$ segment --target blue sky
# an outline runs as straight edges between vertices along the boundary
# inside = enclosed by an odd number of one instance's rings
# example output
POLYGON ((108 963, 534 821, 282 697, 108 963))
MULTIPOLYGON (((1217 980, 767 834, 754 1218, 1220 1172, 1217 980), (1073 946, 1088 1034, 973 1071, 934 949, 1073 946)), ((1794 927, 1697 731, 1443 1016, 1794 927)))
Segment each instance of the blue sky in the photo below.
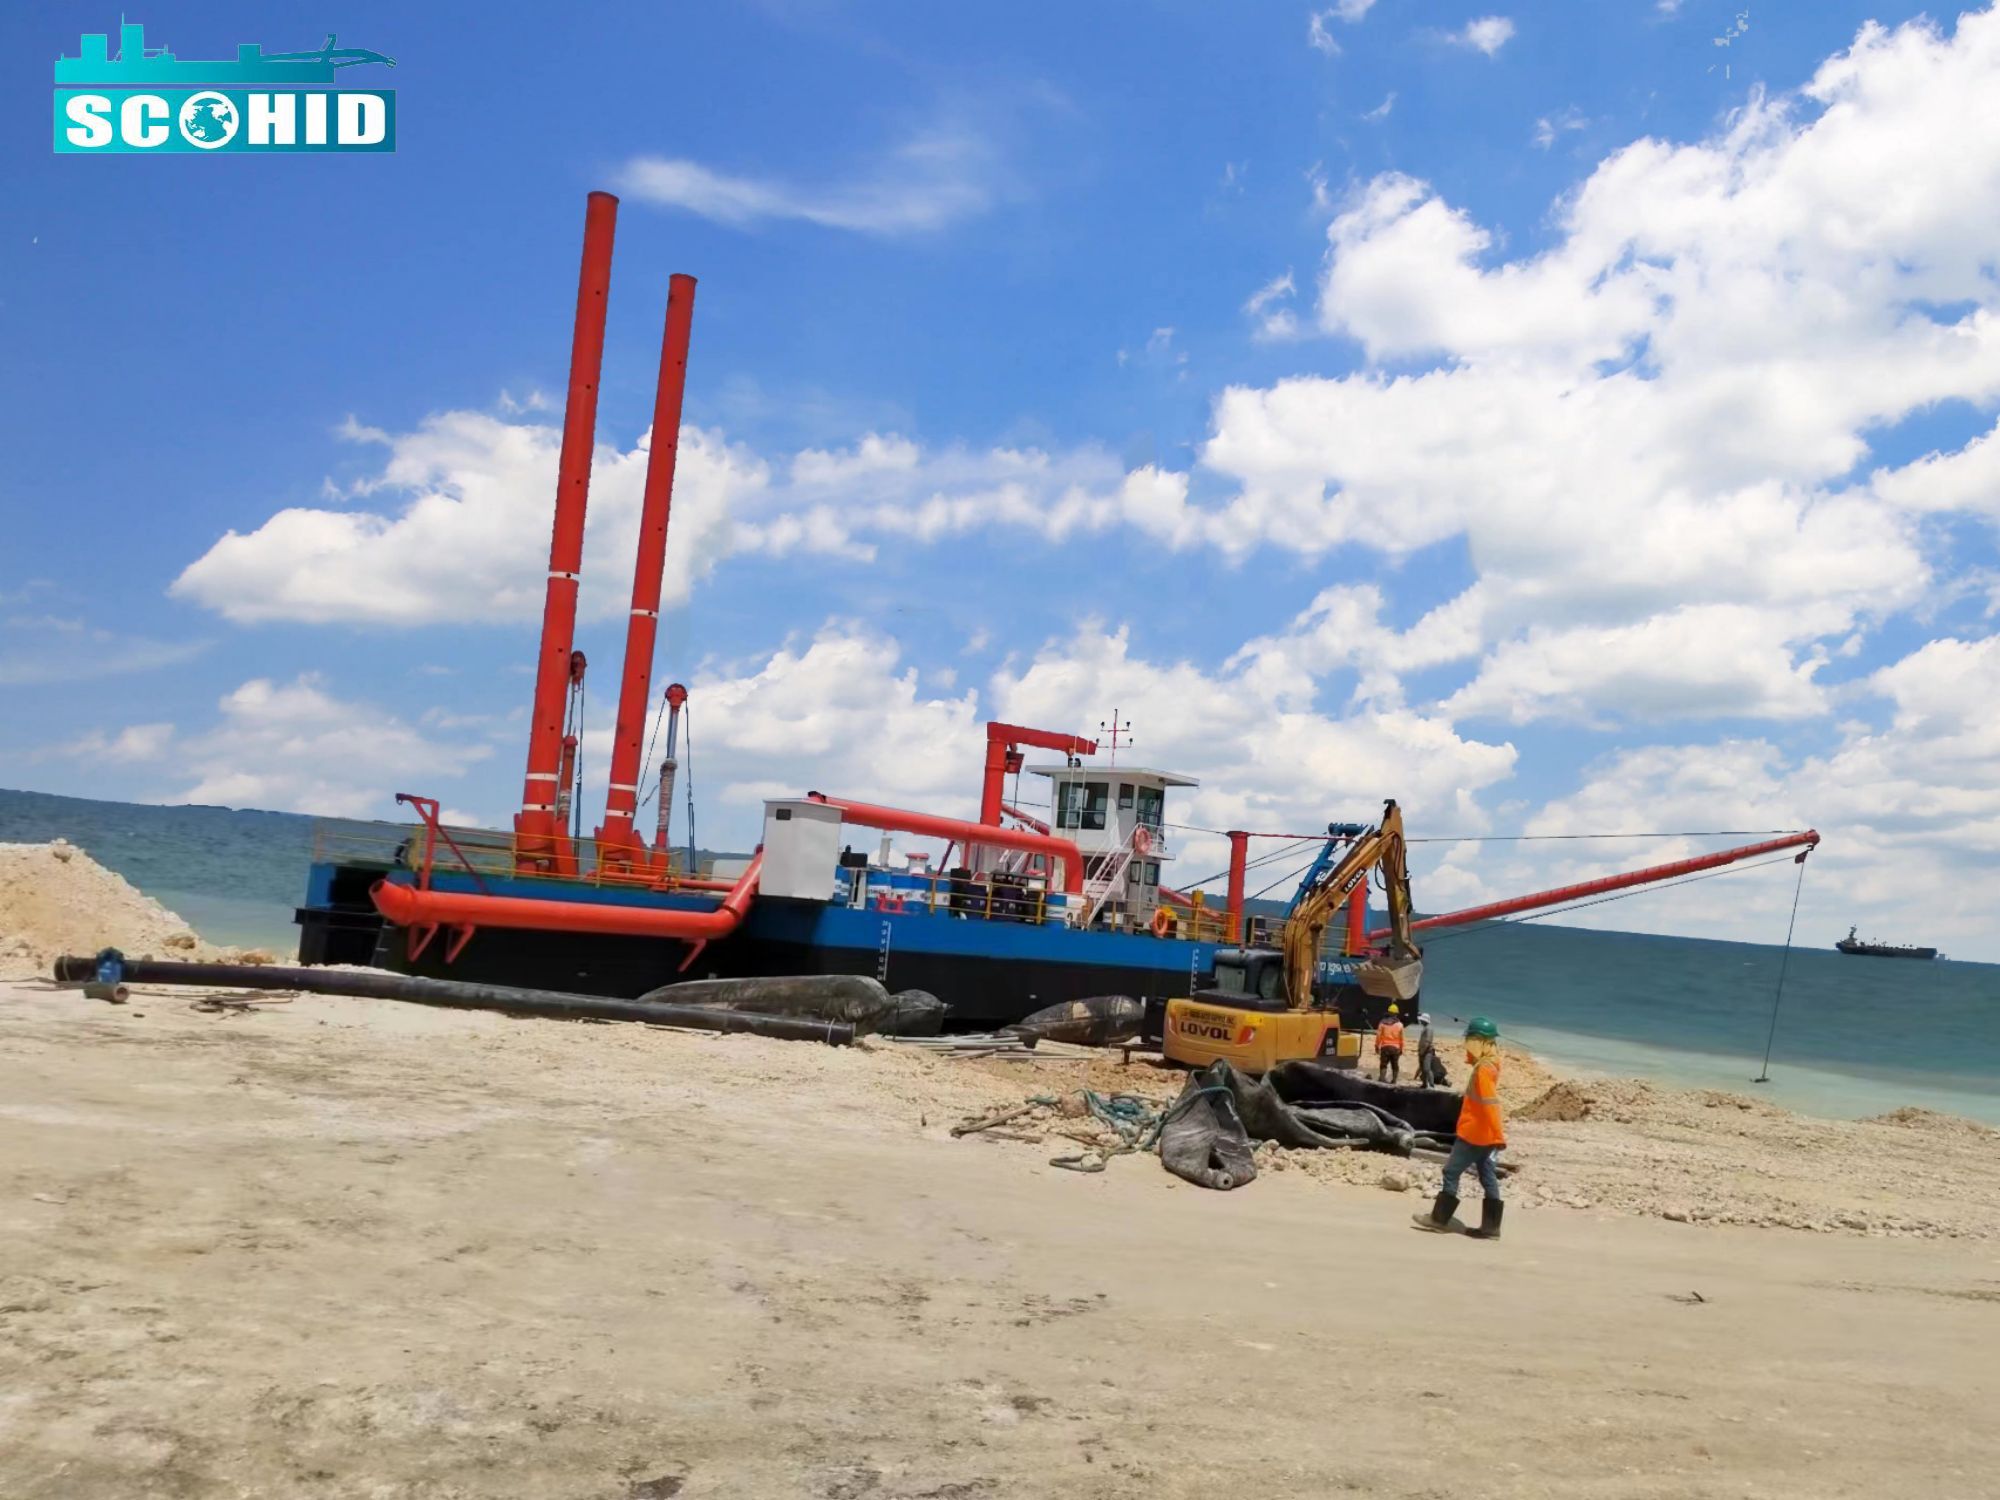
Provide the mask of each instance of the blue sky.
MULTIPOLYGON (((29 2, 1 16, 8 193, 0 204, 1 684, 24 708, 0 722, 0 783, 87 795, 382 813, 393 790, 433 790, 466 816, 504 821, 516 795, 584 193, 622 193, 581 644, 593 658, 593 762, 601 773, 667 274, 700 277, 660 676, 690 679, 705 835, 745 841, 759 796, 815 785, 957 809, 974 796, 978 721, 994 715, 1086 729, 1118 707, 1139 721, 1139 755, 1205 778, 1185 815, 1198 826, 1310 826, 1398 795, 1429 834, 1822 826, 1807 916, 1977 949, 2000 842, 1995 695, 1996 334, 1996 145, 1963 126, 1993 89, 1994 24, 1881 5, 1328 3, 1320 5, 407 7, 344 2, 333 10, 206 3, 130 13, 184 56, 314 46, 326 32, 396 57, 400 147, 393 157, 74 159, 46 148, 48 64, 118 13, 29 2)), ((1427 846, 1422 904, 1444 905, 1683 850, 1681 846, 1427 846)), ((1753 877, 1615 910, 1621 923, 1769 939, 1791 892, 1753 877)), ((1213 839, 1190 829, 1181 876, 1210 868, 1213 839)))

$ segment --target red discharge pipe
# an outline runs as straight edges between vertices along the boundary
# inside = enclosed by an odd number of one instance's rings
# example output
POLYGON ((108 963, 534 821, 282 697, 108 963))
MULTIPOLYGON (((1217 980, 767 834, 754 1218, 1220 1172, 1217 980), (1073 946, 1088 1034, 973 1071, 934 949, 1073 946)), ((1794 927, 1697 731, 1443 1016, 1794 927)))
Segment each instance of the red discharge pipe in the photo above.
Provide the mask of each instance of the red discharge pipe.
POLYGON ((1243 917, 1249 832, 1233 830, 1226 833, 1230 843, 1226 915, 1226 934, 1229 941, 1240 941, 1243 930, 1243 917))
POLYGON ((674 274, 670 279, 662 347, 618 710, 611 752, 605 820, 596 832, 600 868, 623 871, 649 862, 647 845, 634 826, 663 579, 663 572, 683 402, 696 280, 688 274, 674 274))
POLYGON ((807 799, 838 809, 844 820, 865 827, 951 839, 971 847, 978 845, 1014 849, 1060 861, 1063 869, 1063 890, 1070 894, 1081 894, 1083 887, 1083 860, 1076 842, 1046 834, 968 822, 920 812, 852 802, 809 791, 807 799))
POLYGON ((716 908, 703 912, 423 889, 379 880, 371 889, 372 902, 385 918, 401 926, 454 925, 613 935, 649 936, 703 942, 724 938, 739 926, 757 892, 762 860, 761 849, 716 908))
POLYGON ((1356 885, 1348 900, 1345 952, 1350 955, 1363 952, 1366 947, 1366 922, 1369 882, 1365 878, 1356 885))
MULTIPOLYGON (((1767 854, 1772 854, 1803 846, 1808 853, 1821 841, 1817 831, 1810 829, 1776 839, 1570 885, 1419 920, 1411 924, 1413 931, 1465 925, 1529 910, 1562 904, 1573 900, 1683 876, 1767 854)), ((1390 936, 1389 927, 1369 931, 1370 941, 1390 936)))
POLYGON ((1025 745, 1057 751, 1066 755, 1088 755, 1096 753, 1097 742, 1079 736, 991 721, 986 725, 987 741, 979 824, 988 827, 997 826, 1000 821, 1006 774, 1020 771, 1023 761, 1017 747, 1025 745))
POLYGON ((521 812, 515 818, 517 868, 567 870, 575 862, 569 841, 557 826, 555 808, 565 704, 572 648, 618 199, 609 193, 592 192, 588 199, 560 457, 555 511, 521 812))

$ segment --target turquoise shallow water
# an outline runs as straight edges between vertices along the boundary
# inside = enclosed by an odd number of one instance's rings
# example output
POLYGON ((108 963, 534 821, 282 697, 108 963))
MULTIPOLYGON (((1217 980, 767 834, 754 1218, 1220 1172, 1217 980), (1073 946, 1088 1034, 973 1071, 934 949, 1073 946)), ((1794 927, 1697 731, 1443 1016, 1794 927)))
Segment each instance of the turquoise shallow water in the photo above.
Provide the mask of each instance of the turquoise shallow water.
MULTIPOLYGON (((1791 959, 1767 1085, 1752 1085, 1763 1053, 1781 952, 1775 947, 1521 923, 1432 936, 1428 944, 1425 1003, 1443 1028, 1454 1017, 1488 1014, 1508 1033, 1561 1066, 1757 1094, 1787 1107, 1830 1116, 1862 1116, 1913 1103, 2000 1123, 2000 965, 1848 958, 1830 951, 1835 933, 1802 935, 1791 959)), ((293 948, 292 909, 301 898, 317 820, 297 815, 200 807, 154 807, 0 790, 0 842, 67 838, 182 915, 213 941, 293 948)), ((347 824, 344 831, 378 840, 390 835, 388 825, 347 824)))
POLYGON ((1529 923, 1436 934, 1427 947, 1425 1002, 1436 1018, 1485 1014, 1550 1061, 1589 1071, 1756 1093, 1778 1104, 1822 1115, 1863 1116, 1909 1103, 2000 1122, 2000 965, 1848 958, 1826 944, 1794 948, 1787 969, 1767 1084, 1755 1085, 1770 1027, 1782 949, 1772 946, 1585 930, 1529 923))

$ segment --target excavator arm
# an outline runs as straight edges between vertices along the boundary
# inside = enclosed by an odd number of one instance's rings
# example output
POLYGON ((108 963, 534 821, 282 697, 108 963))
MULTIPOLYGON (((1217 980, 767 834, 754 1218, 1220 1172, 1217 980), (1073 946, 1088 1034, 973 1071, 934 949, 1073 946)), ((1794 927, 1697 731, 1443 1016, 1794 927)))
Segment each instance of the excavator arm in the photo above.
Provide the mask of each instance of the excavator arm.
POLYGON ((1387 953, 1364 964, 1356 978, 1366 992, 1413 999, 1421 976, 1421 955, 1412 938, 1410 889, 1402 816, 1397 802, 1389 800, 1380 823, 1360 833, 1342 856, 1296 898, 1281 937, 1287 1000, 1291 1010, 1302 1011, 1311 1008, 1314 981, 1326 929, 1354 891, 1378 867, 1382 869, 1392 933, 1387 953))

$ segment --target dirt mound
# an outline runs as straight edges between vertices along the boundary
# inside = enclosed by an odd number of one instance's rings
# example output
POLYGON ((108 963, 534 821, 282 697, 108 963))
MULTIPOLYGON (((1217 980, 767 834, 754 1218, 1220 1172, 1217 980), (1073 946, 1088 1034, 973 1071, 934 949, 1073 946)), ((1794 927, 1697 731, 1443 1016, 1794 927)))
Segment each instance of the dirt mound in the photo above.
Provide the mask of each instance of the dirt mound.
POLYGON ((1595 1080, 1563 1080, 1555 1083, 1515 1113, 1519 1119, 1544 1121, 1573 1122, 1588 1119, 1625 1123, 1659 1120, 1672 1111, 1672 1105, 1693 1096, 1678 1096, 1639 1079, 1599 1079, 1595 1080))
POLYGON ((1872 1117, 1862 1123, 1914 1130, 1942 1136, 1985 1138, 2000 1136, 2000 1131, 1974 1120, 1918 1107, 1902 1107, 1879 1116, 1872 1117))
POLYGON ((1589 1086, 1578 1082, 1566 1081, 1555 1084, 1518 1112, 1520 1118, 1540 1121, 1573 1122, 1589 1118, 1593 1112, 1594 1103, 1589 1086))
POLYGON ((110 945, 132 956, 193 959, 219 956, 183 919, 90 858, 88 854, 60 839, 48 844, 0 844, 0 976, 48 975, 53 959, 64 953, 91 953, 110 945))

